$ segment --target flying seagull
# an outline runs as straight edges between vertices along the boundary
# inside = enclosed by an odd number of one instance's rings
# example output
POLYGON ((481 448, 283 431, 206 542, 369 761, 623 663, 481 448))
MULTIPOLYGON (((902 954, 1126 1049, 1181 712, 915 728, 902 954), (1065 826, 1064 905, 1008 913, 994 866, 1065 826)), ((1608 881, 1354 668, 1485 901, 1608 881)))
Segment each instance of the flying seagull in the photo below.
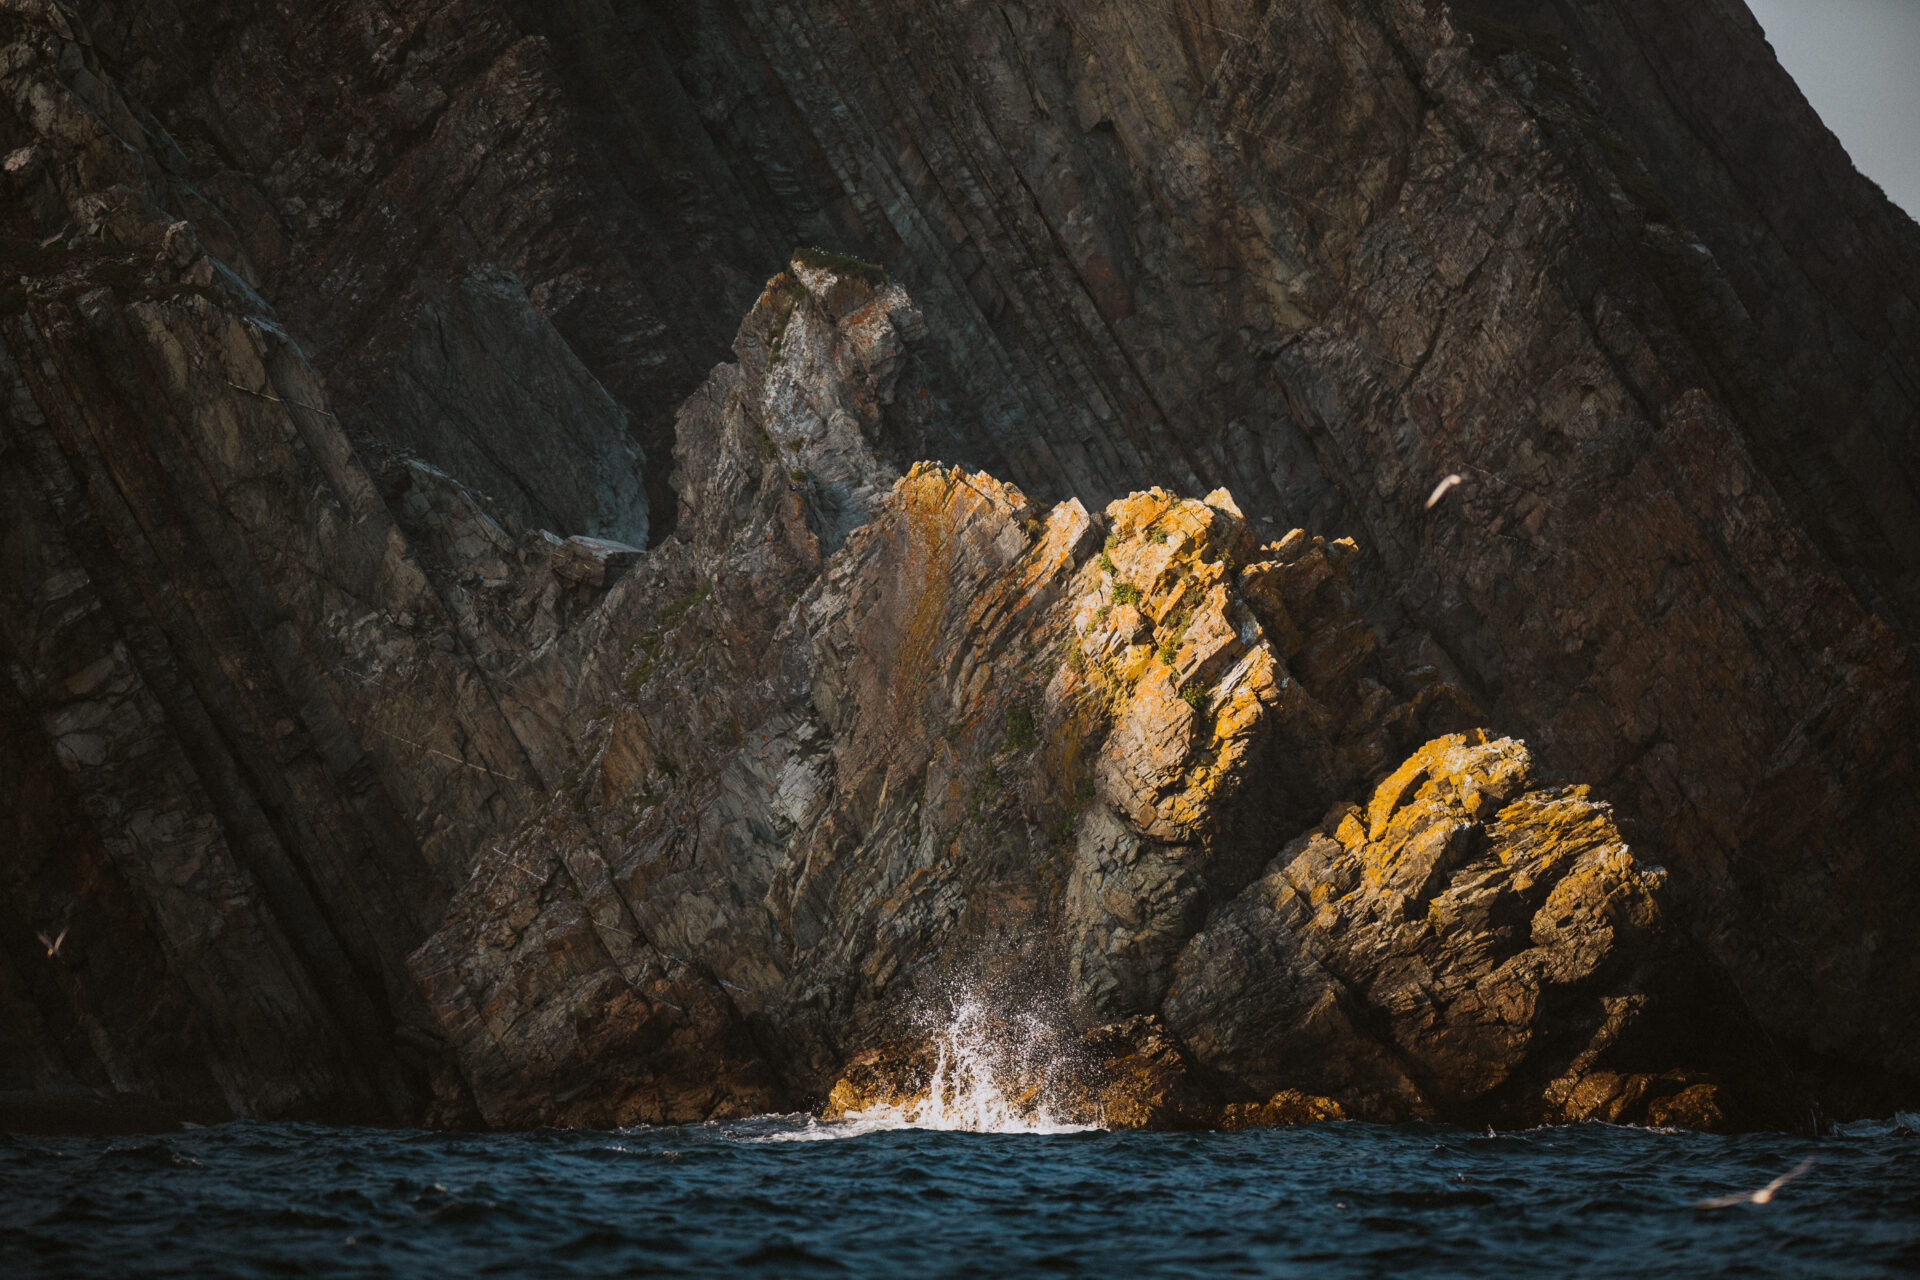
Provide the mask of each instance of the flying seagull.
POLYGON ((38 933, 38 939, 47 949, 47 956, 52 959, 58 956, 62 945, 70 929, 70 926, 62 928, 57 937, 51 937, 44 931, 38 933))
POLYGON ((1425 504, 1426 509, 1432 509, 1452 487, 1463 483, 1464 477, 1457 473, 1451 473, 1441 480, 1432 491, 1425 504))
POLYGON ((1694 1207, 1698 1209, 1720 1209, 1743 1203, 1764 1204, 1771 1202, 1777 1192, 1789 1181, 1805 1173, 1814 1163, 1813 1157, 1809 1156, 1788 1172, 1780 1176, 1758 1190, 1704 1199, 1695 1202, 1694 1207))

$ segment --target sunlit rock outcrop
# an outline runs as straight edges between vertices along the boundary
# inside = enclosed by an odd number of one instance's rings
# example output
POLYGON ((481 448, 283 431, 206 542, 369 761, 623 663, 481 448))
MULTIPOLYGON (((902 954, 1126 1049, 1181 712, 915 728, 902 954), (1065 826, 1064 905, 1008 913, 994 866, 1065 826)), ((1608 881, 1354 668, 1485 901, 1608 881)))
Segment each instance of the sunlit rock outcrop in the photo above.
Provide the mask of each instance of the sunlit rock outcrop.
POLYGON ((1667 873, 1641 863, 1620 837, 1607 808, 1582 787, 1539 787, 1525 744, 1476 732, 1437 739, 1413 754, 1376 788, 1367 804, 1336 807, 1326 827, 1288 843, 1260 878, 1213 916, 1180 955, 1178 986, 1167 1002, 1167 1020, 1203 1063, 1256 1087, 1306 1087, 1342 1098, 1357 1112, 1411 1117, 1456 1113, 1479 1106, 1518 1108, 1543 1118, 1581 1118, 1574 1088, 1633 1035, 1678 960, 1666 917, 1667 873))
POLYGON ((798 259, 761 297, 724 365, 680 415, 681 537, 620 579, 595 617, 602 648, 579 654, 605 693, 578 761, 540 819, 488 858, 414 963, 482 1116, 493 1124, 675 1120, 826 1101, 831 1112, 953 1106, 957 1062, 1012 1115, 1151 1127, 1229 1126, 1341 1115, 1556 1116, 1653 994, 1644 973, 1670 961, 1661 874, 1642 869, 1585 791, 1534 788, 1525 747, 1480 733, 1433 736, 1472 720, 1472 702, 1433 667, 1411 669, 1362 617, 1348 576, 1357 549, 1298 531, 1263 545, 1224 491, 1194 501, 1151 490, 1091 513, 1072 500, 1045 510, 992 476, 922 463, 887 484, 891 412, 917 399, 895 379, 919 320, 898 288, 853 268, 798 259), (992 991, 990 1011, 930 1039, 926 1020, 965 990, 992 991), (1291 838, 1390 770, 1364 817, 1340 807, 1328 834, 1291 838), (1389 1023, 1407 1043, 1371 1038, 1389 1023))

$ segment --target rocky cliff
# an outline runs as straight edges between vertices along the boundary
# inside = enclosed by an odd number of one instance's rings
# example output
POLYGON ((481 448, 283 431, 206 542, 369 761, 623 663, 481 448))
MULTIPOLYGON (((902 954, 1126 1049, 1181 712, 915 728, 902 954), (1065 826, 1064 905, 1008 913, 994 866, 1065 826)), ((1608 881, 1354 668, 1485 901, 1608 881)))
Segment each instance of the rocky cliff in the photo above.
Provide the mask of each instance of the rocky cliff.
POLYGON ((927 1019, 984 1000, 997 1011, 979 1033, 997 1042, 1018 1018, 1090 1036, 1060 1053, 1089 1063, 1066 1102, 1042 1089, 1033 1105, 1155 1124, 1207 1123, 1305 1091, 1333 1114, 1491 1119, 1648 1118, 1650 1104, 1707 1081, 1679 1075, 1652 1089, 1645 1068, 1727 1066, 1751 1032, 1738 1014, 1708 1012, 1727 1045, 1672 1031, 1704 1010, 1684 940, 1667 918, 1667 872, 1641 863, 1585 788, 1542 787, 1526 746, 1472 729, 1472 700, 1431 664, 1416 665, 1366 624, 1348 580, 1358 549, 1296 531, 1262 546, 1225 490, 1199 501, 1148 490, 1091 513, 1072 498, 1045 510, 990 475, 920 463, 892 483, 874 453, 919 398, 899 374, 919 317, 899 288, 850 278, 803 256, 771 284, 742 327, 736 354, 681 411, 681 536, 620 582, 599 608, 626 646, 583 653, 582 682, 603 691, 580 764, 520 838, 488 855, 413 963, 483 1119, 491 1125, 663 1121, 833 1101, 842 1110, 908 1099, 926 1078, 927 1019), (900 1071, 862 1082, 861 1050, 894 1045, 900 1071), (1143 1071, 1156 1085, 1108 1096, 1143 1071))
POLYGON ((1061 1024, 1177 1059, 1208 1106, 1251 1105, 1287 1087, 1383 1114, 1637 1115, 1712 1076, 1731 1106, 1886 1106, 1920 1075, 1920 961, 1902 941, 1920 895, 1913 683, 1920 232, 1850 168, 1737 5, 1353 2, 1074 5, 345 3, 319 12, 179 0, 88 7, 13 0, 0 9, 3 417, 0 932, 6 1088, 111 1088, 260 1114, 558 1120, 686 1115, 822 1099, 856 1051, 915 1034, 907 1011, 957 980, 1062 1003, 1061 1024))

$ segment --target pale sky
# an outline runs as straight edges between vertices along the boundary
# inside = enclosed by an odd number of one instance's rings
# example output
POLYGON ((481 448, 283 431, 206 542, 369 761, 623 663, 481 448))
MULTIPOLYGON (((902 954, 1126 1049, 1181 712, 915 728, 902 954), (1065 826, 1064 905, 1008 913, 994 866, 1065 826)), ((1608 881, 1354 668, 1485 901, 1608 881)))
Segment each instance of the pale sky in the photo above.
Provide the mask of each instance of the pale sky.
POLYGON ((1863 174, 1876 181, 1893 201, 1920 220, 1920 0, 1747 0, 1780 60, 1863 174))

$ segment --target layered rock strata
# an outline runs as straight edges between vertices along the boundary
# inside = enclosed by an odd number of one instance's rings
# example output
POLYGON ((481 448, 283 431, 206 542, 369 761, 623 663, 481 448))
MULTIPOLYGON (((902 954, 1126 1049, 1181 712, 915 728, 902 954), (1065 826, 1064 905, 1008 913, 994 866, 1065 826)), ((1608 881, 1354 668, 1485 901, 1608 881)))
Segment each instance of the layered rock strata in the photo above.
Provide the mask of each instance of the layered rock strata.
MULTIPOLYGON (((1347 574, 1402 673, 1435 666, 1482 722, 1524 739, 1548 775, 1592 782, 1635 845, 1668 867, 1670 905, 1720 1003, 1764 1024, 1762 1062, 1804 1100, 1852 1112, 1905 1100, 1920 1072, 1919 959, 1899 942, 1919 900, 1913 609, 1916 229, 1850 168, 1735 3, 1289 0, 1271 5, 927 6, 880 0, 651 6, 347 3, 323 11, 179 0, 89 6, 18 0, 0 7, 0 176, 4 649, 0 1087, 115 1088, 251 1113, 410 1117, 456 1076, 406 962, 489 851, 511 840, 607 734, 640 796, 665 794, 648 733, 733 723, 787 685, 726 647, 698 705, 662 682, 609 726, 626 644, 664 644, 711 599, 700 563, 756 521, 766 443, 744 427, 731 454, 676 414, 790 245, 822 242, 880 260, 910 285, 928 320, 894 327, 901 394, 874 412, 820 387, 819 455, 764 495, 771 603, 799 594, 895 479, 843 447, 851 422, 895 465, 930 456, 1016 481, 1035 519, 1077 495, 1092 526, 1122 493, 1230 489, 1259 545, 1297 525, 1355 538, 1347 574), (582 450, 522 492, 513 475, 562 457, 514 435, 523 420, 582 450), (1448 471, 1468 481, 1429 513, 1420 503, 1448 471)), ((1178 937, 1258 877, 1279 845, 1321 819, 1289 774, 1269 849, 1234 845, 1253 802, 1211 792, 1207 765, 1100 761, 1062 869, 1062 970, 1101 1017, 1146 1016, 1178 965, 1178 937)), ((1341 721, 1318 732, 1331 770, 1388 771, 1420 741, 1370 748, 1364 683, 1313 688, 1306 660, 1234 583, 1294 678, 1341 721)), ((1314 718, 1241 705, 1225 751, 1257 772, 1314 718)), ((1166 681, 1116 661, 1160 632, 1157 613, 1086 680, 1119 710, 1165 700, 1166 681)), ((779 1080, 822 1081, 839 1066, 812 1031, 797 1050, 740 1041, 779 1080)), ((1367 675, 1401 705, 1421 693, 1388 670, 1367 675)), ((1326 784, 1325 801, 1361 799, 1373 775, 1326 784)), ((775 651, 771 623, 734 624, 775 651)))
POLYGON ((1347 579, 1358 549, 1296 531, 1263 547, 1224 491, 1197 502, 1153 490, 1116 501, 1098 518, 1073 499, 1044 510, 991 476, 921 463, 892 483, 872 450, 918 399, 897 374, 919 320, 902 292, 800 259, 761 296, 725 365, 681 412, 682 533, 608 594, 599 633, 634 638, 583 660, 604 664, 608 701, 593 714, 589 751, 534 825, 485 859, 414 964, 482 1117, 493 1124, 673 1121, 829 1100, 838 1112, 910 1098, 932 1069, 912 1038, 933 1008, 974 986, 1088 1032, 1059 1088, 1003 1081, 1035 1105, 1108 1123, 1228 1126, 1301 1115, 1542 1119, 1589 1115, 1617 1094, 1590 1083, 1603 1070, 1630 1079, 1681 946, 1665 914, 1666 874, 1640 864, 1584 788, 1541 788, 1525 746, 1477 732, 1434 738, 1475 711, 1435 666, 1412 666, 1363 622, 1347 579), (1339 802, 1386 773, 1365 809, 1339 802), (883 1043, 904 1046, 879 1060, 848 1057, 883 1043), (1334 806, 1327 830, 1286 843, 1334 806))
MULTIPOLYGON (((540 657, 638 549, 525 529, 490 501, 420 459, 355 450, 307 357, 241 273, 211 252, 177 210, 198 210, 200 196, 168 167, 169 138, 117 93, 57 11, 4 13, 7 288, 0 302, 0 650, 9 678, 0 689, 0 919, 5 1083, 15 1089, 112 1091, 165 1099, 198 1114, 312 1115, 394 1121, 415 1118, 446 1060, 432 1019, 404 965, 490 838, 517 826, 564 771, 568 679, 540 657)), ((606 400, 577 365, 549 369, 550 385, 579 378, 606 400)))

